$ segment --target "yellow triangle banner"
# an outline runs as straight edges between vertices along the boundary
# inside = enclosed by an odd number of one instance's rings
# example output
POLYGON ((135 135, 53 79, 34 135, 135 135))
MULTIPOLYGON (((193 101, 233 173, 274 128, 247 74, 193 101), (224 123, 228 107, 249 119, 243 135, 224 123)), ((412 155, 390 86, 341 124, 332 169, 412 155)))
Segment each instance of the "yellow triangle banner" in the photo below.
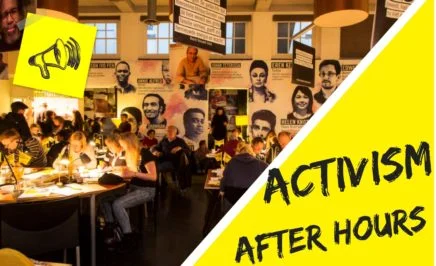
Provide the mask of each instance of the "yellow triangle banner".
POLYGON ((406 12, 369 53, 329 99, 187 259, 183 265, 405 265, 433 265, 434 205, 434 48, 434 2, 415 0, 406 12))

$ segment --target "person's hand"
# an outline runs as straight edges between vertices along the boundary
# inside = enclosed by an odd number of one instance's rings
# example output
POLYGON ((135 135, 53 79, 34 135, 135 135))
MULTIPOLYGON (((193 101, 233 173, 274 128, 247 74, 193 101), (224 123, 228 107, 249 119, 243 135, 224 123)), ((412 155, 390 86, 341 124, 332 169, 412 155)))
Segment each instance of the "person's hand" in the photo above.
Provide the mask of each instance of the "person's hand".
POLYGON ((124 168, 121 173, 121 177, 124 179, 130 179, 136 176, 137 174, 137 172, 129 170, 128 168, 124 168))
POLYGON ((172 155, 173 154, 174 154, 181 150, 182 148, 179 146, 175 147, 171 150, 172 155))
POLYGON ((224 197, 224 193, 225 192, 221 191, 220 190, 219 195, 221 198, 224 197))
POLYGON ((157 151, 153 151, 152 154, 157 157, 159 157, 163 154, 161 152, 157 151))

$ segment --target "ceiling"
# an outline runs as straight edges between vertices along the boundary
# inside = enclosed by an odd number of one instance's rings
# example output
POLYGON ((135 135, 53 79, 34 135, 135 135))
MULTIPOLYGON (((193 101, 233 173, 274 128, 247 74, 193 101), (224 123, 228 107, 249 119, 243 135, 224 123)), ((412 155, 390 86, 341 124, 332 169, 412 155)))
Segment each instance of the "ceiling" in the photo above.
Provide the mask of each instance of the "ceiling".
MULTIPOLYGON (((263 12, 267 11, 276 12, 311 13, 313 10, 313 0, 227 0, 227 6, 228 12, 251 12, 258 11, 263 12)), ((79 13, 111 13, 134 12, 146 13, 146 8, 147 0, 79 0, 79 13)), ((168 13, 169 0, 157 0, 157 13, 168 13)), ((376 0, 369 0, 370 4, 370 10, 373 10, 374 4, 376 0)))

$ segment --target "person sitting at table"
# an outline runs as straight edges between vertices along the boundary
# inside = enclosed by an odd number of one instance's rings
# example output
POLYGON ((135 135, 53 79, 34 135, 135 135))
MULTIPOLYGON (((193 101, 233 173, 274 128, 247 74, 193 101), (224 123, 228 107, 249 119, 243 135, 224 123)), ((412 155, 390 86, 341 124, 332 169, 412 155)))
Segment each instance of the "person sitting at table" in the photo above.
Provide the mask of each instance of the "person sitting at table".
POLYGON ((130 181, 128 192, 114 201, 112 205, 113 217, 111 211, 105 211, 105 221, 108 223, 115 223, 115 218, 121 228, 124 235, 123 238, 123 244, 130 246, 137 236, 133 233, 127 209, 139 205, 143 204, 153 199, 156 192, 155 190, 158 173, 155 160, 156 159, 152 154, 149 149, 145 148, 140 149, 140 144, 135 134, 128 132, 120 134, 119 143, 125 153, 125 157, 127 166, 122 172, 122 178, 130 181))
POLYGON ((220 186, 220 195, 224 197, 227 201, 233 205, 245 192, 254 182, 267 167, 266 163, 256 158, 250 145, 243 142, 240 142, 237 147, 236 154, 229 162, 223 172, 223 177, 220 186))
POLYGON ((6 154, 14 154, 15 159, 14 162, 9 162, 11 163, 18 162, 20 152, 26 154, 30 157, 28 162, 21 161, 21 163, 28 167, 45 167, 47 163, 47 160, 40 142, 36 138, 32 137, 29 138, 24 142, 17 130, 13 128, 9 128, 4 131, 0 135, 0 141, 3 146, 6 150, 6 154))
POLYGON ((142 145, 145 147, 151 148, 158 144, 158 140, 155 137, 155 130, 153 129, 149 129, 146 134, 142 140, 142 145))
POLYGON ((256 158, 260 160, 264 161, 265 157, 263 153, 262 153, 264 146, 264 142, 262 138, 260 137, 256 137, 252 139, 251 143, 251 147, 254 153, 256 158))
POLYGON ((52 145, 47 153, 46 158, 47 156, 47 166, 52 167, 54 162, 58 157, 62 150, 67 144, 68 146, 68 139, 70 138, 71 132, 68 130, 60 130, 56 135, 56 143, 52 145))
POLYGON ((240 131, 239 130, 238 128, 235 128, 232 132, 229 138, 229 140, 217 151, 222 151, 226 153, 232 157, 235 155, 237 146, 242 140, 239 136, 240 131))
POLYGON ((207 158, 207 154, 210 152, 206 144, 206 140, 201 140, 199 144, 199 148, 194 152, 194 156, 196 164, 197 173, 201 174, 205 174, 210 164, 210 160, 215 160, 212 158, 207 158))
POLYGON ((75 131, 70 137, 69 141, 69 145, 65 146, 62 150, 58 157, 53 164, 55 168, 62 164, 62 160, 66 157, 71 161, 76 168, 80 166, 84 166, 88 169, 95 169, 97 166, 97 162, 95 152, 93 147, 87 143, 85 134, 80 131, 75 131))
POLYGON ((125 166, 127 165, 126 161, 125 152, 126 152, 121 146, 119 142, 120 138, 120 134, 114 134, 105 138, 104 142, 105 142, 106 146, 108 149, 104 158, 102 164, 105 167, 110 167, 125 166))
POLYGON ((69 120, 65 120, 63 117, 59 116, 55 116, 54 120, 53 121, 54 126, 55 126, 53 134, 56 135, 57 133, 58 132, 65 129, 66 130, 73 130, 73 126, 71 121, 69 120))
POLYGON ((170 125, 167 129, 167 136, 162 139, 155 147, 152 154, 158 157, 158 168, 160 172, 166 172, 170 171, 172 174, 176 171, 175 176, 173 175, 173 181, 179 180, 180 189, 184 192, 190 185, 191 178, 189 170, 189 161, 191 149, 181 137, 177 137, 178 131, 177 127, 170 125))

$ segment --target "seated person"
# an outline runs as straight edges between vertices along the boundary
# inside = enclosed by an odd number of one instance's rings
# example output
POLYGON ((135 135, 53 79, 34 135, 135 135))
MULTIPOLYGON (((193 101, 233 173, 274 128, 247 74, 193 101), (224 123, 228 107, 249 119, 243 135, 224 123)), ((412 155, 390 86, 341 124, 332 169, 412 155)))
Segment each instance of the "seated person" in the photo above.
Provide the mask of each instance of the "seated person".
POLYGON ((264 154, 262 153, 264 146, 264 142, 262 138, 260 137, 256 137, 252 139, 251 143, 251 147, 254 153, 256 158, 260 160, 264 160, 265 158, 264 154))
POLYGON ((53 123, 55 127, 54 130, 53 134, 56 135, 57 132, 64 129, 72 131, 73 129, 72 121, 66 120, 63 117, 59 116, 55 116, 53 120, 53 123))
POLYGON ((68 139, 70 138, 71 132, 68 130, 60 130, 56 135, 56 143, 53 145, 51 147, 47 153, 47 166, 51 167, 53 166, 53 162, 57 159, 63 148, 67 145, 68 145, 68 139))
POLYGON ((190 186, 190 177, 188 172, 189 166, 188 168, 189 162, 186 162, 186 158, 189 158, 190 154, 190 148, 182 138, 177 137, 178 130, 175 126, 171 125, 167 127, 167 136, 162 139, 155 147, 153 151, 154 156, 158 157, 158 168, 160 172, 175 171, 177 172, 173 179, 177 178, 180 183, 180 187, 182 190, 190 186))
POLYGON ((134 235, 132 232, 129 216, 126 209, 142 204, 153 199, 155 195, 156 180, 158 175, 155 158, 151 153, 149 149, 144 148, 140 149, 139 142, 135 134, 129 132, 127 133, 122 133, 119 138, 119 143, 126 155, 125 159, 127 166, 122 173, 122 178, 130 181, 129 190, 126 194, 118 198, 113 202, 112 206, 113 216, 111 211, 105 211, 105 218, 107 223, 114 223, 116 219, 120 226, 124 235, 123 238, 123 242, 131 243, 134 239, 134 235))
POLYGON ((30 125, 30 131, 33 137, 34 137, 39 140, 41 140, 41 129, 39 125, 34 123, 35 124, 30 125))
POLYGON ((55 168, 62 164, 61 162, 65 154, 67 154, 70 160, 76 168, 80 166, 84 166, 88 169, 95 169, 97 166, 97 162, 94 149, 92 146, 87 143, 85 134, 80 131, 75 131, 71 136, 69 140, 69 145, 65 146, 60 153, 58 157, 53 164, 55 168), (88 163, 82 161, 81 156, 84 154, 90 159, 88 163))
POLYGON ((151 148, 158 144, 158 140, 155 137, 155 130, 153 129, 149 129, 146 134, 142 140, 142 145, 145 147, 151 148))
POLYGON ((30 156, 30 161, 25 166, 32 167, 45 167, 47 163, 47 160, 42 147, 40 143, 36 138, 32 137, 23 142, 22 139, 17 130, 10 128, 0 134, 0 139, 1 143, 7 150, 6 152, 9 154, 15 154, 15 161, 10 163, 18 163, 19 153, 24 152, 30 156))
POLYGON ((221 181, 220 194, 232 204, 236 204, 235 203, 267 167, 267 163, 255 158, 254 154, 251 148, 248 144, 242 142, 238 144, 236 154, 230 161, 224 170, 223 177, 221 181))
POLYGON ((129 122, 127 121, 128 119, 128 115, 124 113, 122 114, 121 115, 121 122, 118 127, 119 132, 122 133, 127 132, 131 132, 131 126, 129 122))
POLYGON ((194 156, 196 163, 197 169, 197 173, 204 174, 205 174, 207 170, 210 163, 210 160, 215 160, 212 158, 208 158, 206 155, 210 152, 206 144, 206 142, 205 140, 201 140, 199 144, 199 148, 194 152, 194 156))
POLYGON ((126 166, 125 149, 124 151, 119 142, 120 138, 120 135, 116 134, 108 136, 104 139, 105 143, 108 150, 103 160, 102 165, 105 167, 109 167, 126 166))
POLYGON ((225 152, 228 154, 232 157, 235 155, 237 145, 242 141, 239 136, 239 129, 235 128, 232 132, 230 136, 230 140, 229 140, 218 150, 221 151, 225 152))

